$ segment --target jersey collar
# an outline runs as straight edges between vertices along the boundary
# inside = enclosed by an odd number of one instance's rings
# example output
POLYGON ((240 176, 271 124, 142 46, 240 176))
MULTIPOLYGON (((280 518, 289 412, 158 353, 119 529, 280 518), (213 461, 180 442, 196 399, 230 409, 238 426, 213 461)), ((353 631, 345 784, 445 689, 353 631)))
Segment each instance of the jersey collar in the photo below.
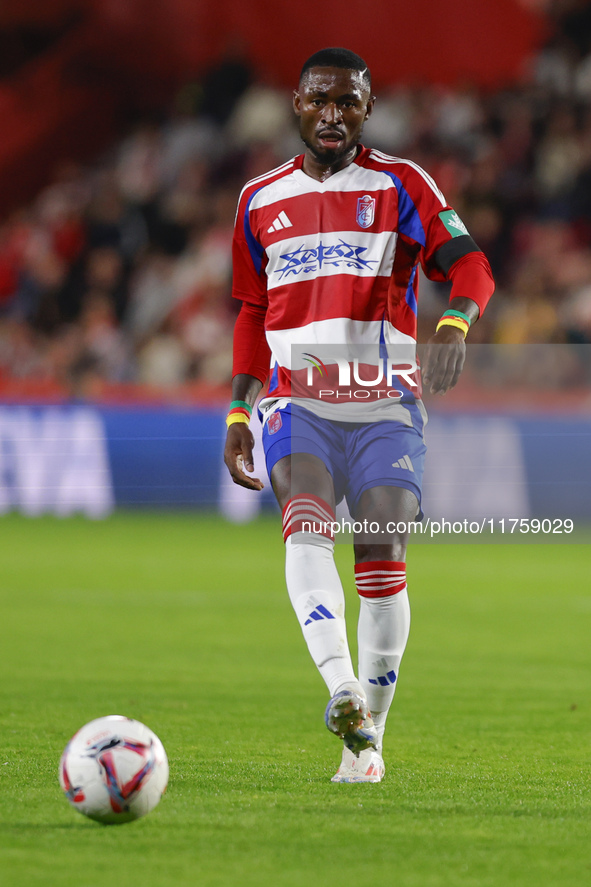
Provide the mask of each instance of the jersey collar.
MULTIPOLYGON (((355 157, 349 165, 355 164, 359 166, 364 166, 371 150, 360 144, 357 146, 357 153, 355 157)), ((303 165, 305 157, 304 152, 294 158, 294 170, 300 170, 305 175, 306 175, 303 170, 303 165)), ((345 167, 343 170, 339 170, 341 173, 349 167, 345 167)))

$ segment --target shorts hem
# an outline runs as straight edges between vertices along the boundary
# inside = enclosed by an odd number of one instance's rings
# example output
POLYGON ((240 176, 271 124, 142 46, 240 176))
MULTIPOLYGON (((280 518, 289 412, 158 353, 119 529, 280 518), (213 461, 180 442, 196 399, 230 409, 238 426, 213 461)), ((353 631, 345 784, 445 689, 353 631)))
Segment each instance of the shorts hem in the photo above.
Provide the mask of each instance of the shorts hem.
POLYGON ((422 491, 418 484, 412 481, 400 478, 386 477, 388 478, 374 479, 362 485, 358 491, 354 502, 347 500, 351 514, 355 511, 361 497, 364 492, 370 489, 381 486, 391 486, 406 489, 415 494, 418 502, 418 512, 413 520, 422 520, 424 515, 421 508, 422 491))

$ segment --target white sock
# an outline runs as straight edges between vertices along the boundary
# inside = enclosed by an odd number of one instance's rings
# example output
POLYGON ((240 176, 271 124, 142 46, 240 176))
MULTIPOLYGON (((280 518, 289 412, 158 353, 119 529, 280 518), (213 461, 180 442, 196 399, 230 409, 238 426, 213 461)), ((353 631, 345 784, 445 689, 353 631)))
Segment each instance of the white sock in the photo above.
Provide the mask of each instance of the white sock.
POLYGON ((359 678, 378 732, 380 747, 383 738, 387 715, 395 694, 401 660, 408 638, 410 626, 410 609, 406 583, 406 572, 404 562, 385 562, 362 563, 355 567, 357 589, 360 595, 360 610, 358 628, 359 678))
POLYGON ((286 581, 290 599, 299 622, 311 656, 328 688, 331 697, 341 690, 350 689, 363 696, 363 690, 354 673, 346 632, 345 613, 345 600, 342 585, 334 560, 334 542, 325 536, 312 533, 296 532, 286 538, 286 581))

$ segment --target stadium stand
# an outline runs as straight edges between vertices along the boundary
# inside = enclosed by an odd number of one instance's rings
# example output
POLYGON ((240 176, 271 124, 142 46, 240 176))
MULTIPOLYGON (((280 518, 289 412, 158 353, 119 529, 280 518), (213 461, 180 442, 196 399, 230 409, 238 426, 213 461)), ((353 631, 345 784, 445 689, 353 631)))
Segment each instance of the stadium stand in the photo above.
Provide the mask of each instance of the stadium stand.
MULTIPOLYGON (((114 142, 91 163, 63 162, 34 200, 12 212, 0 226, 0 396, 5 400, 175 401, 211 400, 223 396, 229 381, 231 335, 236 309, 229 295, 231 234, 237 194, 243 182, 300 151, 298 137, 291 118, 288 92, 257 79, 246 62, 220 58, 197 80, 180 89, 165 118, 147 115, 121 140, 114 142)), ((504 344, 591 343, 591 27, 586 17, 561 16, 521 83, 494 90, 467 82, 459 86, 399 85, 383 90, 366 132, 368 141, 384 151, 412 158, 431 172, 491 261, 499 292, 482 322, 471 332, 470 341, 504 344)), ((425 280, 420 333, 423 341, 430 335, 445 295, 425 280)))

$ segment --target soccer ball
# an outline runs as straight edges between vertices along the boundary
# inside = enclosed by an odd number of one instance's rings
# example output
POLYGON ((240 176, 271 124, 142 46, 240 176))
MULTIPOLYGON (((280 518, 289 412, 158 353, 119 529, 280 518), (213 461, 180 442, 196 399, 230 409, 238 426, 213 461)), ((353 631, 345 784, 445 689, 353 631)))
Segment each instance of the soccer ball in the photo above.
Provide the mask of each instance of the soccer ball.
POLYGON ((76 810, 94 820, 107 824, 125 823, 146 815, 157 805, 166 788, 169 774, 167 756, 160 740, 148 727, 136 720, 116 715, 110 715, 92 721, 81 728, 72 738, 62 754, 59 770, 60 784, 68 800, 76 810))

